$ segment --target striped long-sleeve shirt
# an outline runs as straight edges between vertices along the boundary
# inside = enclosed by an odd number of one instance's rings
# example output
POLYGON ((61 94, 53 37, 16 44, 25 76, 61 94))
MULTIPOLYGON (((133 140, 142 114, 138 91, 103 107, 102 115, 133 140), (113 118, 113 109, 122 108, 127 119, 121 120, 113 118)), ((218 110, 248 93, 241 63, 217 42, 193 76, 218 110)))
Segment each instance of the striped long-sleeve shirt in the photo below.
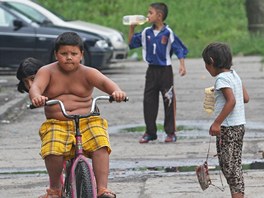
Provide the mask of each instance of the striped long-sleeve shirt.
POLYGON ((142 52, 144 61, 146 61, 149 65, 153 65, 166 66, 171 65, 171 57, 173 53, 180 59, 185 58, 188 52, 188 50, 181 40, 179 39, 167 25, 165 25, 161 31, 157 32, 153 29, 153 27, 154 26, 145 28, 142 32, 134 34, 129 45, 130 49, 141 47, 142 47, 142 52))

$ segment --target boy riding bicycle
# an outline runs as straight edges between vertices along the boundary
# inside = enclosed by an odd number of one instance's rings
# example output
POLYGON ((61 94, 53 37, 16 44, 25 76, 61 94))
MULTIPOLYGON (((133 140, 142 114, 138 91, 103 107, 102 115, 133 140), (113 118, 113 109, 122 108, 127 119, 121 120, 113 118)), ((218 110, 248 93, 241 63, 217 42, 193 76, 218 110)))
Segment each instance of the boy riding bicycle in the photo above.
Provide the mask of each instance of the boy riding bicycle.
MULTIPOLYGON (((80 64, 83 54, 84 49, 82 40, 75 32, 66 32, 58 36, 55 42, 55 56, 58 61, 40 68, 29 91, 30 97, 33 105, 38 107, 44 105, 46 100, 51 99, 57 99, 62 101, 65 105, 66 111, 70 114, 85 114, 89 113, 91 106, 94 86, 112 96, 118 102, 125 100, 126 94, 119 87, 118 85, 95 69, 80 64)), ((44 160, 50 179, 50 187, 47 191, 47 194, 40 197, 61 197, 61 185, 60 178, 63 168, 63 161, 72 158, 74 155, 75 138, 73 121, 67 120, 62 114, 57 104, 52 106, 45 106, 45 114, 47 119, 42 125, 39 132, 42 143, 41 151, 41 155, 44 160)), ((116 197, 114 193, 107 189, 109 169, 109 155, 111 150, 107 128, 107 121, 98 116, 87 118, 83 118, 80 122, 80 128, 82 135, 83 148, 86 155, 92 158, 93 168, 97 184, 98 196, 108 198, 116 197)))

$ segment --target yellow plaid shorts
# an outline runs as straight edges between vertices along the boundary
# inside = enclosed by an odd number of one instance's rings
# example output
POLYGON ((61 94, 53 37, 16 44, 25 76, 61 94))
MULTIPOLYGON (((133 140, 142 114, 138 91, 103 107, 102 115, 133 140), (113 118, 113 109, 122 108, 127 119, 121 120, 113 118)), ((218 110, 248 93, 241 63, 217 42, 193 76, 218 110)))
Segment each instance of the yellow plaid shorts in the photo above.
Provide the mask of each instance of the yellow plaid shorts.
MULTIPOLYGON (((40 153, 43 159, 47 156, 52 154, 55 155, 63 155, 66 160, 73 158, 75 154, 75 146, 76 142, 75 137, 75 129, 73 121, 62 121, 54 119, 47 119, 41 126, 39 133, 42 142, 41 149, 40 153)), ((106 120, 98 116, 90 116, 92 117, 84 118, 80 119, 80 129, 82 136, 82 142, 84 153, 87 157, 92 152, 97 150, 103 147, 106 147, 109 154, 111 153, 111 149, 109 140, 109 136, 107 132, 108 124, 106 120)))

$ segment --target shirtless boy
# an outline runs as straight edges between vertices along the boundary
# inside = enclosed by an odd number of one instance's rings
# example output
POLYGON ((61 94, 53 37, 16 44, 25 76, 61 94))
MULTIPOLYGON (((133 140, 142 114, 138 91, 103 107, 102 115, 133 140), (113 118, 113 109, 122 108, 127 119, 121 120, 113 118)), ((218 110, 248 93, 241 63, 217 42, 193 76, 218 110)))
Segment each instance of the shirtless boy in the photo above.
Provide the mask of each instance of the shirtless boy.
MULTIPOLYGON (((90 67, 85 66, 79 63, 83 57, 83 43, 80 37, 75 32, 66 32, 58 36, 55 42, 55 56, 58 61, 45 66, 38 70, 29 92, 32 104, 38 107, 44 105, 46 100, 51 99, 57 99, 63 102, 68 113, 77 114, 86 114, 90 111, 93 89, 97 88, 106 93, 113 96, 114 100, 119 102, 125 99, 126 93, 120 89, 118 85, 95 69, 90 67)), ((58 105, 44 107, 47 120, 42 125, 39 132, 42 141, 41 154, 46 166, 50 180, 50 187, 47 191, 47 194, 40 197, 61 197, 61 189, 60 176, 62 172, 64 160, 73 157, 74 151, 74 147, 73 143, 74 137, 74 132, 66 129, 73 126, 73 122, 66 119, 62 114, 58 105), (69 140, 68 136, 70 136, 71 145, 69 147, 69 140)), ((116 197, 114 193, 107 189, 109 169, 109 156, 111 149, 107 129, 107 121, 98 116, 87 118, 81 120, 81 127, 84 151, 88 156, 92 158, 92 162, 97 184, 98 197, 111 198, 116 197), (91 125, 96 126, 96 129, 88 127, 91 125)))

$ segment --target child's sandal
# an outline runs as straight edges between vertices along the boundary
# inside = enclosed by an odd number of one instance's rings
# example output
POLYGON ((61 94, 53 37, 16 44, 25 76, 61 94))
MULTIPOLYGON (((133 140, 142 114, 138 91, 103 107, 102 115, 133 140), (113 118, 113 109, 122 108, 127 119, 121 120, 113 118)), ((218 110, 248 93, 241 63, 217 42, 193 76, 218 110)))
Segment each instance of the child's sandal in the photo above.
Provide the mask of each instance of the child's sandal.
POLYGON ((46 192, 48 192, 44 195, 37 197, 40 198, 49 198, 47 197, 52 196, 54 198, 61 198, 62 197, 62 193, 61 189, 47 189, 46 192))
POLYGON ((97 198, 116 198, 116 194, 106 188, 100 188, 98 191, 98 193, 97 198))

